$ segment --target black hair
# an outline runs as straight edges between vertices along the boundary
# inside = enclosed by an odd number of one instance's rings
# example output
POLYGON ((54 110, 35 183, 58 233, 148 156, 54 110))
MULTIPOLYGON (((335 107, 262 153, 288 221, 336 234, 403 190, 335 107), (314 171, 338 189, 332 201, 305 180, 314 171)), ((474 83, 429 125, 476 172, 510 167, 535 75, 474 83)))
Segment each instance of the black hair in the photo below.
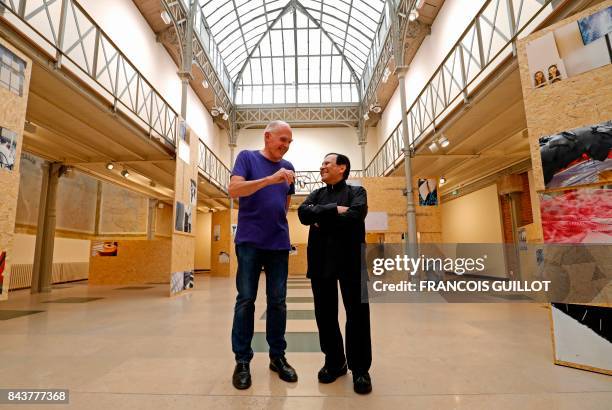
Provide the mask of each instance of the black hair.
POLYGON ((350 172, 351 167, 349 158, 346 156, 342 154, 332 152, 325 155, 325 157, 326 157, 330 155, 336 155, 336 164, 339 165, 343 165, 347 166, 343 174, 343 180, 344 180, 348 179, 350 172))

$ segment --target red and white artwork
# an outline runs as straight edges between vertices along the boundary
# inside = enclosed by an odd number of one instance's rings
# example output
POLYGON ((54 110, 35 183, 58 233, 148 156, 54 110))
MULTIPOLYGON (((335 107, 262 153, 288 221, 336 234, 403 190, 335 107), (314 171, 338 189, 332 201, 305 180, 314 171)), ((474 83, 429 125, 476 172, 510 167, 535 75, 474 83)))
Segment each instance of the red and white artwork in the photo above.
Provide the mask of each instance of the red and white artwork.
POLYGON ((612 243, 612 189, 577 189, 562 192, 541 194, 540 199, 544 243, 593 243, 608 244, 612 243))

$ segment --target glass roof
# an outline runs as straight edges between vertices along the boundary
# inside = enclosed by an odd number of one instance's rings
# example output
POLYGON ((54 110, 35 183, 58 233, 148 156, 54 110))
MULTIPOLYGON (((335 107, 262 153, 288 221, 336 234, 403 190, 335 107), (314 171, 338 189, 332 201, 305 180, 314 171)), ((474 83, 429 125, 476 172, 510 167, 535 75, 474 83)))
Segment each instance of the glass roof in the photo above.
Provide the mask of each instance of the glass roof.
POLYGON ((357 87, 365 66, 386 3, 381 0, 200 0, 202 11, 236 89, 236 104, 359 102, 357 87))

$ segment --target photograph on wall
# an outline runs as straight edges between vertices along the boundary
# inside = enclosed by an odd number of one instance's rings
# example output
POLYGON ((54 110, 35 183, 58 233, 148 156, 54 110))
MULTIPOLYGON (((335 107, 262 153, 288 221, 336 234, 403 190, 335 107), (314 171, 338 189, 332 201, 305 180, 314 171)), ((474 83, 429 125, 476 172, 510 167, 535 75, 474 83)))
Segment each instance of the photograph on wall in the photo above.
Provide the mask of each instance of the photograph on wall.
POLYGON ((192 289, 194 286, 194 272, 192 271, 184 271, 183 290, 192 289))
POLYGON ((11 171, 13 170, 16 158, 17 144, 17 133, 14 132, 6 128, 0 127, 0 169, 6 169, 11 171))
POLYGON ((183 203, 178 201, 176 203, 175 209, 176 207, 176 211, 175 218, 176 216, 175 225, 175 230, 180 232, 184 231, 185 221, 185 207, 183 203))
POLYGON ((601 183, 612 181, 612 120, 595 125, 577 128, 540 138, 539 142, 544 181, 546 189, 601 183))
POLYGON ((420 206, 437 206, 438 204, 437 183, 437 179, 432 178, 428 179, 418 179, 419 203, 420 206))
POLYGON ((188 204, 185 208, 184 215, 184 220, 183 231, 187 233, 191 233, 192 231, 192 206, 188 204))
POLYGON ((216 241, 220 241, 221 233, 221 229, 220 225, 214 225, 213 230, 213 240, 216 241))
POLYGON ((184 290, 184 280, 185 276, 183 271, 179 271, 181 272, 174 272, 171 274, 170 287, 170 294, 171 296, 179 293, 184 290))
POLYGON ((196 206, 197 196, 197 186, 196 181, 192 180, 190 180, 190 203, 192 206, 196 206))
POLYGON ((612 244, 612 226, 611 222, 612 208, 612 189, 603 189, 583 188, 559 192, 540 194, 540 205, 544 243, 550 244, 558 243, 612 244))
POLYGON ((591 15, 578 20, 578 24, 584 45, 587 45, 605 36, 609 36, 612 31, 612 6, 591 15))
POLYGON ((117 256, 118 252, 118 242, 112 241, 92 241, 92 256, 117 256))
POLYGON ((574 22, 567 24, 528 43, 526 47, 530 79, 533 88, 542 88, 547 86, 612 63, 612 49, 610 45, 610 34, 612 26, 612 6, 574 22))
POLYGON ((5 280, 5 276, 6 268, 6 251, 2 251, 0 254, 0 300, 4 299, 8 293, 8 279, 5 287, 5 284, 4 286, 5 280))

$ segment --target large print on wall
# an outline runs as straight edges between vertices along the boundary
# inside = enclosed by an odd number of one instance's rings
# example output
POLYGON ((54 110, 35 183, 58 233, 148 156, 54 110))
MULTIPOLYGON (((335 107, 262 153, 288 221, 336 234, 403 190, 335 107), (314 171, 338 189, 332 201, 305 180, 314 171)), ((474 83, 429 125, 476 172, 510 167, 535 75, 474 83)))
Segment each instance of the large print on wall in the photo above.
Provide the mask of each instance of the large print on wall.
POLYGON ((422 206, 434 206, 438 205, 437 183, 437 179, 418 179, 419 205, 422 206))
POLYGON ((541 137, 539 141, 541 159, 545 185, 547 189, 601 183, 612 180, 612 120, 591 126, 577 128, 551 135, 541 137))
POLYGON ((569 243, 612 244, 612 189, 594 189, 584 188, 560 192, 540 194, 540 202, 543 233, 545 243, 569 243))

